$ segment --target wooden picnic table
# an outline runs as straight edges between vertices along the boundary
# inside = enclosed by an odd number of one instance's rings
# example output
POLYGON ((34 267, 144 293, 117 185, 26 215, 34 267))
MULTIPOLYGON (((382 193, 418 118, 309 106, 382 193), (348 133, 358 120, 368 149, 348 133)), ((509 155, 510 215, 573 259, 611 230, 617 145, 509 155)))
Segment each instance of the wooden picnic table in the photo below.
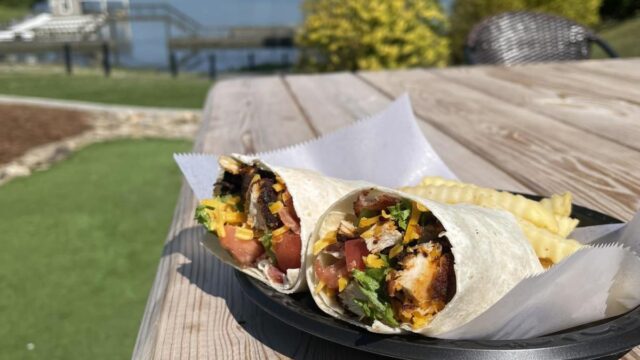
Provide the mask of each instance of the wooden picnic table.
MULTIPOLYGON (((381 110, 402 93, 409 92, 422 132, 451 169, 463 180, 491 187, 545 195, 568 190, 574 194, 575 202, 628 221, 640 204, 640 59, 624 59, 503 67, 487 66, 371 72, 245 77, 218 82, 212 89, 206 101, 202 124, 193 151, 219 154, 232 152, 249 153, 273 149, 314 138, 381 110)), ((331 359, 335 358, 372 359, 372 355, 311 336, 285 324, 261 310, 245 297, 236 283, 232 268, 220 262, 198 244, 205 231, 192 220, 197 200, 184 182, 142 321, 133 355, 134 359, 237 359, 280 358, 331 359)), ((625 359, 640 359, 640 348, 636 347, 625 359)))

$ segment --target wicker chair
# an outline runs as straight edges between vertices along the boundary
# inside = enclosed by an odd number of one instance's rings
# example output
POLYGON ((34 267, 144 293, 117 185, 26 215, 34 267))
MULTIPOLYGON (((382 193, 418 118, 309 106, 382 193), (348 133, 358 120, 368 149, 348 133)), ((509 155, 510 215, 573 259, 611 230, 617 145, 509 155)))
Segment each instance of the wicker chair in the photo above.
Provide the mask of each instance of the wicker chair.
POLYGON ((598 44, 610 57, 618 57, 615 51, 605 42, 587 28, 569 20, 561 17, 538 13, 520 11, 518 12, 509 12, 490 17, 477 24, 468 35, 464 50, 465 59, 468 64, 502 64, 509 65, 527 63, 555 61, 589 59, 592 43, 598 44))

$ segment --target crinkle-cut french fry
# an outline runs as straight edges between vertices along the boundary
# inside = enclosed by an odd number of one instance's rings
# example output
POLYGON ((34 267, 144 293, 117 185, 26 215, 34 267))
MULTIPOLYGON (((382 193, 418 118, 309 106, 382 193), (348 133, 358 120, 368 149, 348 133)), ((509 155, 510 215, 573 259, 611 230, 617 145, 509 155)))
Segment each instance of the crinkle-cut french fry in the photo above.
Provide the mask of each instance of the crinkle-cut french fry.
POLYGON ((557 234, 564 238, 568 237, 571 232, 576 228, 579 223, 578 219, 562 216, 555 215, 556 220, 558 224, 559 229, 557 234))
POLYGON ((482 193, 488 193, 492 190, 474 187, 437 185, 431 185, 429 186, 425 186, 405 187, 400 190, 420 197, 448 204, 465 203, 469 203, 474 204, 477 197, 482 193))
POLYGON ((542 229, 527 221, 520 219, 518 219, 520 226, 536 253, 538 257, 551 260, 554 264, 569 256, 579 249, 584 246, 576 240, 563 238, 544 229, 542 229))
POLYGON ((544 228, 552 232, 557 234, 559 228, 555 217, 553 213, 535 201, 526 198, 520 195, 516 195, 506 192, 495 191, 487 195, 481 193, 476 201, 478 205, 491 208, 497 208, 509 211, 517 217, 527 220, 539 227, 544 228))
POLYGON ((570 216, 572 209, 572 195, 570 192, 566 192, 563 194, 555 194, 548 198, 543 198, 540 202, 544 207, 552 211, 557 215, 564 217, 570 216))
POLYGON ((437 176, 429 176, 423 178, 420 182, 418 186, 461 186, 478 187, 475 185, 461 182, 457 180, 447 179, 437 176))
POLYGON ((542 206, 539 202, 527 199, 520 195, 516 195, 491 189, 472 186, 449 186, 442 185, 438 186, 425 186, 407 187, 400 189, 404 192, 436 201, 452 204, 459 203, 466 203, 493 208, 499 208, 510 212, 516 216, 527 220, 540 227, 545 228, 554 233, 558 232, 558 224, 552 212, 542 206))

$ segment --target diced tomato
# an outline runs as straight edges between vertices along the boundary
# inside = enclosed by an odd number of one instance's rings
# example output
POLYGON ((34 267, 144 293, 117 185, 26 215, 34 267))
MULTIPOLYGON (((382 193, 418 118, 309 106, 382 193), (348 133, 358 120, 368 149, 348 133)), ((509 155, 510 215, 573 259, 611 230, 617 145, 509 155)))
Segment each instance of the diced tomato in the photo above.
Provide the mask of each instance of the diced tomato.
POLYGON ((225 225, 225 236, 220 239, 220 243, 223 248, 230 252, 234 259, 241 265, 247 266, 253 264, 256 259, 257 258, 264 253, 264 249, 260 242, 254 239, 252 240, 240 240, 235 237, 235 226, 225 225))
POLYGON ((284 280, 285 274, 282 272, 277 268, 274 266, 270 265, 267 269, 267 274, 270 279, 274 282, 276 283, 283 284, 284 280))
POLYGON ((287 232, 277 237, 272 240, 272 249, 276 257, 278 268, 285 273, 287 269, 296 269, 301 267, 301 240, 300 235, 296 234, 291 231, 287 231, 287 232))
POLYGON ((364 240, 360 238, 356 239, 349 240, 345 242, 345 252, 346 264, 348 272, 350 272, 354 269, 364 270, 365 266, 362 258, 369 254, 366 244, 364 240))
POLYGON ((324 282, 326 287, 330 289, 338 289, 338 279, 341 277, 347 277, 347 267, 344 259, 338 261, 330 265, 323 266, 320 258, 316 258, 314 265, 314 272, 317 279, 324 282))

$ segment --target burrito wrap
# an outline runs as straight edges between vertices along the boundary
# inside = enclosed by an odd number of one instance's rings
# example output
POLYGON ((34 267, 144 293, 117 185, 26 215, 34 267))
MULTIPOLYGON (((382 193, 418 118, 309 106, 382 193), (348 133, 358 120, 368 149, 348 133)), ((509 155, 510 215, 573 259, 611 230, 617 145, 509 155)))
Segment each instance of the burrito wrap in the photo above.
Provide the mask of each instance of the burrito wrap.
POLYGON ((347 314, 340 304, 322 292, 311 291, 316 304, 325 312, 335 317, 377 333, 395 333, 410 331, 433 337, 463 325, 479 315, 495 303, 519 282, 524 278, 544 270, 534 251, 524 236, 513 215, 505 211, 482 208, 471 205, 447 205, 420 198, 382 187, 368 187, 352 191, 337 201, 319 218, 307 250, 306 273, 309 286, 313 289, 317 282, 313 268, 313 243, 338 226, 344 214, 352 213, 354 200, 361 191, 370 189, 374 192, 379 192, 418 202, 431 211, 444 227, 453 252, 456 284, 456 293, 442 310, 437 313, 429 324, 421 328, 413 329, 407 323, 395 328, 376 320, 370 326, 347 314))
MULTIPOLYGON (((353 182, 327 177, 310 170, 285 168, 269 165, 256 157, 238 154, 233 154, 229 156, 245 165, 254 165, 274 173, 284 181, 291 196, 295 210, 300 220, 301 255, 301 269, 304 269, 306 256, 304 256, 309 237, 318 218, 324 211, 334 201, 362 183, 353 182)), ((242 272, 259 280, 284 293, 291 293, 303 291, 307 288, 305 276, 299 276, 299 270, 287 270, 287 278, 293 280, 287 287, 270 280, 263 269, 239 266, 227 250, 222 247, 217 237, 210 232, 203 243, 206 248, 222 261, 232 266, 242 272)), ((221 168, 218 176, 218 180, 222 179, 225 170, 221 168)))

